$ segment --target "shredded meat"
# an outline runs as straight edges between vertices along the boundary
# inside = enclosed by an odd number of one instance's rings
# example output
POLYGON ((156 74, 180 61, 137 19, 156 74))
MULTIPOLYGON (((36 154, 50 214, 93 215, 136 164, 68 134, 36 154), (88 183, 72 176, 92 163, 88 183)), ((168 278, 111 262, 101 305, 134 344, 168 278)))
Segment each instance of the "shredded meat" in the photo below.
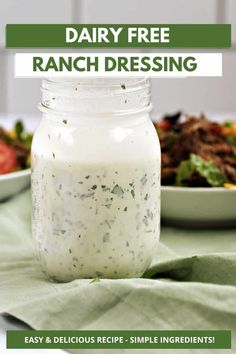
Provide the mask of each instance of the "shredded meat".
MULTIPOLYGON (((176 172, 179 165, 180 165, 181 161, 189 159, 191 153, 197 154, 207 161, 212 160, 220 170, 227 180, 233 183, 236 183, 236 146, 231 145, 223 132, 222 125, 208 120, 203 115, 199 118, 191 116, 187 117, 184 121, 176 120, 176 115, 173 122, 171 121, 171 117, 169 116, 162 119, 169 124, 168 129, 162 129, 163 124, 154 123, 157 129, 161 144, 162 158, 162 167, 161 176, 163 185, 175 184, 176 172)), ((204 186, 208 183, 196 173, 190 178, 192 179, 191 183, 195 186, 204 186)))

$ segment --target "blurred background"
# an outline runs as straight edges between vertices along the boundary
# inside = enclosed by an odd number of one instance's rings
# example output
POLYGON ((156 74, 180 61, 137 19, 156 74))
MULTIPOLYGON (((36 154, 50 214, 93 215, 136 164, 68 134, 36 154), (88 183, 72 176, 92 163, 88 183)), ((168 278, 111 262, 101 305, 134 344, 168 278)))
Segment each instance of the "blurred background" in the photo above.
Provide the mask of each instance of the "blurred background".
MULTIPOLYGON (((170 112, 182 109, 187 112, 204 112, 236 116, 236 0, 122 0, 113 1, 109 0, 39 0, 9 0, 5 1, 1 0, 0 5, 0 115, 21 115, 34 116, 39 115, 37 105, 40 100, 40 79, 14 79, 14 50, 5 50, 5 24, 11 23, 125 23, 232 23, 233 45, 231 49, 223 51, 223 78, 216 78, 152 79, 152 87, 154 108, 153 117, 159 113, 170 112)), ((199 50, 192 50, 199 53, 199 50)))

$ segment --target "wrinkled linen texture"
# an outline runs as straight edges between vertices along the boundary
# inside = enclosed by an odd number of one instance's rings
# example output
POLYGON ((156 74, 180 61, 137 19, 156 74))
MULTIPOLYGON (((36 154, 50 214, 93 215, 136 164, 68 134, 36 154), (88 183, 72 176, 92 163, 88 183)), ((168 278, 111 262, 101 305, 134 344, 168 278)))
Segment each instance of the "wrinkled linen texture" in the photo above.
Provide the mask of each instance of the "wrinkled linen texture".
MULTIPOLYGON (((236 353, 236 230, 186 230, 162 227, 161 240, 154 262, 146 275, 152 275, 156 279, 137 279, 101 280, 95 283, 85 279, 73 281, 69 283, 53 283, 45 279, 35 255, 35 247, 31 232, 31 207, 30 192, 27 191, 11 200, 0 204, 0 313, 6 313, 19 319, 34 329, 38 330, 53 329, 57 330, 124 329, 177 329, 231 329, 233 350, 220 349, 216 350, 168 350, 118 349, 105 351, 109 353, 150 353, 176 354, 181 353, 236 353)), ((104 350, 70 350, 76 353, 104 353, 104 350)))

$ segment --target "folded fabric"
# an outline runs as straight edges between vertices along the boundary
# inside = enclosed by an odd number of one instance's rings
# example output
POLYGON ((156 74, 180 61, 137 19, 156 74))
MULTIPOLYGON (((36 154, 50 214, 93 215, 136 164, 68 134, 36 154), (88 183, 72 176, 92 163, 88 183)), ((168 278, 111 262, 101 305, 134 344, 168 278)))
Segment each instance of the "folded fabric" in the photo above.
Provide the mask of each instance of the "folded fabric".
MULTIPOLYGON (((151 268, 147 271, 142 279, 128 279, 110 280, 106 279, 95 282, 86 279, 73 281, 69 283, 53 283, 45 279, 35 254, 34 241, 31 235, 31 221, 30 217, 31 209, 30 194, 29 190, 10 201, 0 204, 0 313, 7 313, 23 321, 34 329, 63 329, 67 330, 94 329, 230 329, 232 333, 234 349, 230 350, 219 349, 211 352, 217 354, 230 353, 236 353, 236 346, 234 339, 236 332, 236 256, 233 252, 236 248, 236 230, 217 231, 216 236, 220 246, 218 253, 211 254, 197 253, 203 246, 195 239, 199 236, 207 246, 209 253, 211 243, 210 238, 214 236, 214 231, 192 231, 163 228, 160 246, 151 268), (189 253, 187 253, 186 244, 191 245, 189 253), (228 242, 224 246, 224 236, 228 242), (182 254, 176 251, 183 249, 182 254), (196 242, 196 253, 194 251, 196 242)), ((130 350, 109 350, 109 353, 158 353, 173 354, 173 350, 130 350)), ((104 353, 104 350, 87 350, 78 350, 79 353, 104 353)), ((199 350, 184 351, 184 353, 199 353, 199 350)), ((183 350, 175 350, 174 353, 183 353, 183 350)), ((215 238, 212 249, 216 251, 215 238)), ((200 353, 211 353, 209 349, 200 353)))

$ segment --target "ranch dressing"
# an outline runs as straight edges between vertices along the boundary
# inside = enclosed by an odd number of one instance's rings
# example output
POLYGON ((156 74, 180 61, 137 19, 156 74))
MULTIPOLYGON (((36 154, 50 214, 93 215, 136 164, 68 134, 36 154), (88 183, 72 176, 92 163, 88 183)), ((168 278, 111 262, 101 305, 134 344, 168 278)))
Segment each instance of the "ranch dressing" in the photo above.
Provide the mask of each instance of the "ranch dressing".
POLYGON ((121 83, 116 79, 98 79, 96 80, 69 80, 65 82, 46 81, 43 85, 43 99, 42 103, 43 117, 32 144, 32 190, 33 212, 33 234, 36 239, 42 265, 44 270, 51 279, 59 281, 68 281, 78 278, 119 278, 140 277, 149 266, 156 251, 159 237, 160 199, 160 150, 157 135, 149 118, 148 111, 150 107, 149 96, 149 82, 145 79, 126 79, 125 84, 121 83))

